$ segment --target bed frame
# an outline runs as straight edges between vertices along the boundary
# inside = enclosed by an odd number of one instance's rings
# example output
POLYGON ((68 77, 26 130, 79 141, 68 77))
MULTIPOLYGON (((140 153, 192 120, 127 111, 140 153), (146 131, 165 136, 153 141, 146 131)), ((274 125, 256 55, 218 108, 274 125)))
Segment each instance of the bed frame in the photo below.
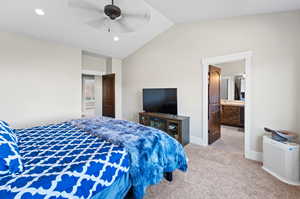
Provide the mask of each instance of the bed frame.
POLYGON ((164 172, 164 177, 167 181, 172 182, 173 180, 173 173, 171 172, 166 172, 165 174, 164 172))
MULTIPOLYGON (((173 180, 173 173, 171 172, 166 172, 165 174, 164 172, 164 177, 168 182, 172 182, 173 180)), ((133 192, 133 191, 132 187, 131 187, 128 192, 125 198, 126 199, 134 199, 133 192)))

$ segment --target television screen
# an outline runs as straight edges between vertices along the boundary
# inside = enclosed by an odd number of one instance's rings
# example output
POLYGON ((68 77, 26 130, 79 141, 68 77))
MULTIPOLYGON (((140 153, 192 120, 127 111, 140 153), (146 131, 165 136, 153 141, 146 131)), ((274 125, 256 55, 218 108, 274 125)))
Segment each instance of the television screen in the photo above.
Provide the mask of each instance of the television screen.
POLYGON ((143 89, 143 110, 147 112, 152 112, 161 113, 172 114, 177 115, 177 89, 175 88, 167 88, 163 89, 143 89))

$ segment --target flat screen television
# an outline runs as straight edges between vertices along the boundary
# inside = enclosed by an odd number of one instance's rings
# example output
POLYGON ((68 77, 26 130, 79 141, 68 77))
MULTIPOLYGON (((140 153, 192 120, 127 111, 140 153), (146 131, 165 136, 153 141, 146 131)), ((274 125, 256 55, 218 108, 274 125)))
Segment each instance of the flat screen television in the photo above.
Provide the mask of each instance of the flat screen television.
POLYGON ((177 89, 175 88, 161 88, 157 89, 143 89, 143 110, 146 112, 164 113, 177 115, 177 89))

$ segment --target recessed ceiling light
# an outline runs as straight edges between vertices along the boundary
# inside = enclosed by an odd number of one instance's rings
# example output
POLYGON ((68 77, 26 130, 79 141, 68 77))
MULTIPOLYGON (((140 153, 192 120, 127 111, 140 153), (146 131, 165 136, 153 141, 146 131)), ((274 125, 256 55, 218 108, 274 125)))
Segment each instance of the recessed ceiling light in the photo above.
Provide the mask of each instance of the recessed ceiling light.
POLYGON ((35 9, 35 13, 40 16, 46 15, 45 14, 45 12, 41 9, 35 9))
POLYGON ((119 41, 119 37, 118 36, 114 36, 113 40, 116 42, 119 41))

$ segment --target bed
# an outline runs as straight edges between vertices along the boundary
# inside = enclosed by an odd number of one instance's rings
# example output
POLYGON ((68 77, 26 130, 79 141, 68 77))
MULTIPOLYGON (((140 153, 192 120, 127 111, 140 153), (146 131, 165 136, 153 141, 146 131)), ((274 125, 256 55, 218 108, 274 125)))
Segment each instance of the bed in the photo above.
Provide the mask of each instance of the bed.
POLYGON ((39 198, 58 198, 62 199, 79 198, 91 198, 95 199, 102 198, 123 198, 127 193, 130 186, 129 176, 128 172, 129 168, 129 156, 124 148, 100 139, 83 131, 68 123, 37 127, 28 129, 18 130, 16 133, 19 140, 19 147, 25 170, 18 176, 8 175, 0 178, 0 198, 6 199, 15 198, 26 198, 30 199, 39 198))
POLYGON ((74 120, 59 124, 16 130, 16 134, 19 140, 18 145, 22 158, 25 169, 21 174, 13 175, 0 176, 0 198, 47 198, 54 199, 58 198, 65 199, 63 198, 120 199, 124 198, 131 189, 134 198, 139 199, 143 198, 146 192, 147 187, 154 184, 158 184, 167 174, 167 178, 173 178, 170 175, 174 170, 179 169, 183 171, 187 171, 187 160, 183 148, 178 142, 161 131, 134 123, 122 120, 117 120, 110 118, 101 117, 97 118, 74 120))

